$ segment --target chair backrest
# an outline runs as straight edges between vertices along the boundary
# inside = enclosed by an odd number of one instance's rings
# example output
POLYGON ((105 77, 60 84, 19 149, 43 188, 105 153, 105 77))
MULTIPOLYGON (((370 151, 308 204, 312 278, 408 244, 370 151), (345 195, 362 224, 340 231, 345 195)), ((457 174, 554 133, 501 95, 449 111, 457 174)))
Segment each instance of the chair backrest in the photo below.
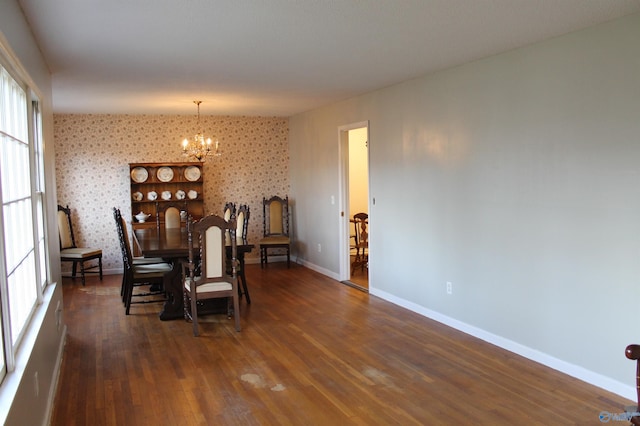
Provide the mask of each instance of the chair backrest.
POLYGON ((71 214, 69 206, 63 207, 60 205, 58 205, 57 217, 58 221, 58 225, 60 241, 60 249, 74 248, 76 247, 71 220, 71 214))
POLYGON ((116 222, 116 224, 119 236, 121 245, 125 244, 125 247, 121 247, 121 249, 127 249, 128 253, 132 253, 130 238, 129 230, 128 229, 128 225, 126 221, 122 216, 120 210, 114 207, 114 215, 116 222))
POLYGON ((235 217, 236 210, 236 206, 235 203, 229 202, 227 202, 224 207, 223 210, 223 216, 224 220, 228 221, 233 217, 235 217))
MULTIPOLYGON (((236 208, 235 203, 229 202, 227 202, 224 207, 223 210, 223 217, 225 221, 228 221, 235 217, 236 212, 236 208)), ((225 234, 225 244, 229 245, 231 240, 230 234, 228 230, 225 234)))
MULTIPOLYGON (((215 215, 210 215, 193 224, 189 219, 187 227, 189 236, 189 258, 190 268, 193 272, 195 262, 197 257, 194 252, 193 239, 198 238, 200 246, 200 266, 201 276, 196 285, 200 285, 225 278, 229 278, 226 266, 228 261, 231 261, 237 258, 237 250, 235 238, 235 232, 236 224, 235 220, 225 221, 222 217, 215 215), (225 245, 225 233, 229 231, 231 238, 231 259, 227 259, 227 251, 225 245)), ((233 268, 233 275, 235 275, 235 267, 233 268)))
POLYGON ((158 229, 163 221, 166 229, 181 228, 181 221, 180 212, 184 210, 188 216, 187 201, 178 201, 174 202, 155 202, 156 210, 156 224, 158 229))
POLYGON ((175 207, 170 207, 165 210, 165 228, 169 229, 180 228, 181 224, 180 211, 175 207))
POLYGON ((284 199, 277 196, 274 196, 268 199, 263 198, 263 226, 264 236, 289 236, 289 214, 288 195, 284 199))
POLYGON ((236 229, 236 241, 242 244, 246 243, 246 242, 250 212, 249 206, 245 204, 246 205, 240 205, 237 211, 236 216, 236 220, 237 224, 236 229))
POLYGON ((120 210, 114 207, 113 209, 115 222, 121 248, 121 251, 123 259, 123 265, 125 277, 133 274, 133 259, 130 246, 126 224, 126 221, 122 218, 120 210))
POLYGON ((355 237, 356 245, 360 246, 364 246, 368 244, 368 233, 367 229, 368 221, 368 213, 356 213, 354 215, 355 237))

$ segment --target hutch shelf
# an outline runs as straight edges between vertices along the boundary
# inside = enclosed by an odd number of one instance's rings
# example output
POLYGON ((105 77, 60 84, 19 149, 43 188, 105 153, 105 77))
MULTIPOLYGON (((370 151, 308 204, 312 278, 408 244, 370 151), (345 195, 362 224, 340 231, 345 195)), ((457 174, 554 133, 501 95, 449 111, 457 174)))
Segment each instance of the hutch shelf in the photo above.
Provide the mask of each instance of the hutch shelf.
MULTIPOLYGON (((131 222, 134 228, 156 226, 156 212, 157 206, 172 204, 178 206, 184 210, 196 220, 202 218, 204 214, 204 207, 202 163, 192 162, 179 163, 129 163, 130 174, 131 222), (135 217, 141 212, 150 215, 144 222, 135 217)), ((160 221, 163 223, 164 219, 161 213, 160 221)))

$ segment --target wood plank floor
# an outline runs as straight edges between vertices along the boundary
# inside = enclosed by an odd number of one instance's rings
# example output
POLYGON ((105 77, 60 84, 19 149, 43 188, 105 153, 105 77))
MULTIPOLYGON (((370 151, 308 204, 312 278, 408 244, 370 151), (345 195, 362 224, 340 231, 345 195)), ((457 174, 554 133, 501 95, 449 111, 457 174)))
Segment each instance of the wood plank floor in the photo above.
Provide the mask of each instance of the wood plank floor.
POLYGON ((201 326, 201 337, 193 337, 191 325, 182 320, 163 322, 158 320, 159 305, 133 305, 131 316, 125 316, 119 297, 120 276, 106 276, 102 282, 91 276, 83 289, 79 280, 64 282, 65 321, 69 328, 52 420, 53 425, 454 425, 599 425, 599 412, 621 413, 629 401, 522 358, 297 265, 271 264, 262 271, 258 265, 246 265, 252 305, 241 304, 243 330, 237 334, 226 315, 207 316, 201 326))

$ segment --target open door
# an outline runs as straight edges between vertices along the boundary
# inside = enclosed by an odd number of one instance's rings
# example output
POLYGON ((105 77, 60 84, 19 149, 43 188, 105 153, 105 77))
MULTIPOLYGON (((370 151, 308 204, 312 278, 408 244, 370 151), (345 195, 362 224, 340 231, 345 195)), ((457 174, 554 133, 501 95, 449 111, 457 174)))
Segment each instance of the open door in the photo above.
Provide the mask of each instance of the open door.
POLYGON ((368 153, 369 141, 369 126, 367 121, 339 127, 341 170, 341 204, 340 208, 341 216, 340 237, 341 245, 340 280, 346 284, 368 291, 368 264, 363 267, 351 268, 357 254, 353 248, 355 228, 351 220, 356 213, 364 213, 369 214, 369 157, 368 153))

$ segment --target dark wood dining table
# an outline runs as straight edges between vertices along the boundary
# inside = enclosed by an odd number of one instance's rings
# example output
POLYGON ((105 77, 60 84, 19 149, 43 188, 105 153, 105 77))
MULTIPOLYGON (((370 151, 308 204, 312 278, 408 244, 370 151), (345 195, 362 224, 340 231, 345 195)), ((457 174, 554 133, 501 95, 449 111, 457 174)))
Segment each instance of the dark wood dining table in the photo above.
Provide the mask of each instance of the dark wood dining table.
MULTIPOLYGON (((184 317, 184 307, 182 287, 182 263, 189 258, 188 233, 185 227, 170 229, 162 227, 153 226, 151 227, 135 229, 133 234, 135 246, 144 257, 159 257, 173 264, 172 271, 166 274, 164 280, 164 285, 167 298, 159 315, 161 320, 170 320, 184 317)), ((245 241, 241 244, 237 244, 237 256, 240 266, 240 270, 244 273, 245 268, 243 256, 254 248, 254 244, 249 244, 245 241)), ((199 248, 199 241, 195 237, 193 243, 195 249, 199 248)), ((245 283, 247 278, 242 276, 245 283)))

